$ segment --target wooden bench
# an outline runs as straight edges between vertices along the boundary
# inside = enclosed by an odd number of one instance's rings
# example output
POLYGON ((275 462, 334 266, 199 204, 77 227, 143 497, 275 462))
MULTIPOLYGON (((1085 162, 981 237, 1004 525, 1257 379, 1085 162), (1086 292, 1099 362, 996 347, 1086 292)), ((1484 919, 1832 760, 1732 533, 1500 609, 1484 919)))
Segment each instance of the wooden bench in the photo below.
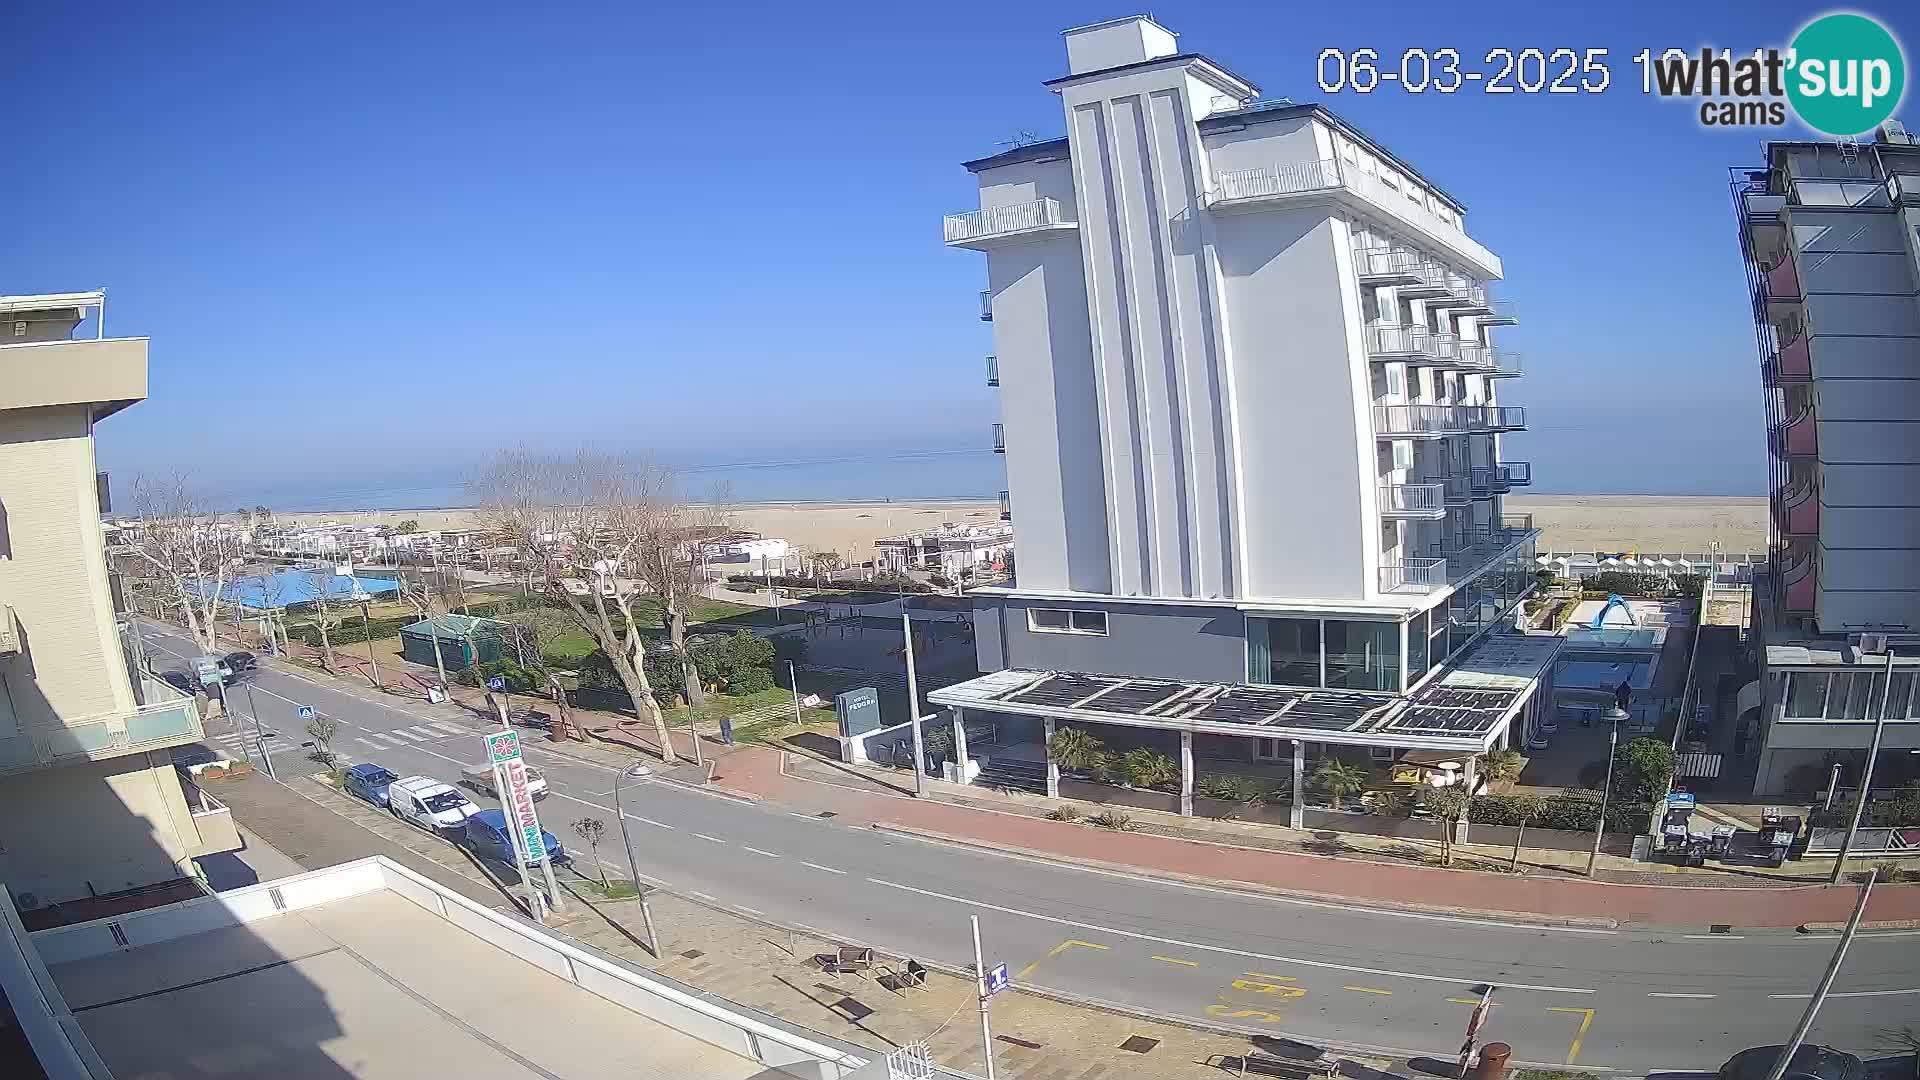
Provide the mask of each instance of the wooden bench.
POLYGON ((1208 1066, 1234 1071, 1235 1075, 1243 1077, 1253 1075, 1285 1078, 1285 1080, 1332 1080, 1340 1075, 1339 1062, 1319 1059, 1308 1061, 1302 1061, 1271 1056, 1257 1053, 1227 1055, 1213 1055, 1208 1060, 1208 1066))

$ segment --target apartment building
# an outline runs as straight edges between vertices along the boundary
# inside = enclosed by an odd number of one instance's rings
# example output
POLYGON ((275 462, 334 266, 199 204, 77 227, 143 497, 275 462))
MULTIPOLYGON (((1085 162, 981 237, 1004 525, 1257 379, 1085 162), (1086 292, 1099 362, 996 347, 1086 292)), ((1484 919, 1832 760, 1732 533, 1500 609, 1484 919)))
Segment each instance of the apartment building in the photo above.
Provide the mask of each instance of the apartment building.
POLYGON ((1733 195, 1753 305, 1767 420, 1772 505, 1770 567, 1756 587, 1756 621, 1762 678, 1743 722, 1758 760, 1756 795, 1783 795, 1825 784, 1829 758, 1840 761, 1856 783, 1884 696, 1889 719, 1874 786, 1920 777, 1920 709, 1913 690, 1920 649, 1920 354, 1920 146, 1895 122, 1865 142, 1772 142, 1765 147, 1765 165, 1733 172, 1733 195))
MULTIPOLYGON (((95 424, 147 396, 147 339, 105 337, 102 292, 0 297, 0 878, 29 907, 134 890, 193 877, 192 857, 214 851, 189 807, 169 749, 203 737, 196 703, 136 671, 113 603, 105 557, 93 434, 95 424), (75 341, 74 330, 91 315, 95 334, 75 341)), ((208 828, 209 838, 232 830, 208 828)))
MULTIPOLYGON (((1333 699, 1320 736, 1346 706, 1391 725, 1532 587, 1534 531, 1528 518, 1504 513, 1502 495, 1531 481, 1529 466, 1502 455, 1502 434, 1525 428, 1525 411, 1507 400, 1521 361, 1498 337, 1516 313, 1491 291, 1502 261, 1467 233, 1463 202, 1355 127, 1321 105, 1261 100, 1254 84, 1201 54, 1181 50, 1173 32, 1141 16, 1066 31, 1068 74, 1044 84, 1062 100, 1068 135, 965 163, 979 181, 980 209, 947 217, 945 243, 987 255, 981 317, 992 325, 988 379, 999 386, 1002 417, 992 436, 1007 465, 1006 512, 1018 529, 1016 583, 975 593, 978 658, 983 671, 1102 673, 1213 687, 1293 687, 1287 716, 1306 717, 1312 691, 1333 699)), ((1500 741, 1537 689, 1525 681, 1481 702, 1492 713, 1461 721, 1457 749, 1500 741)), ((933 700, 980 710, 984 702, 956 689, 933 700)), ((1430 745, 1416 735, 1375 745, 1430 745)))

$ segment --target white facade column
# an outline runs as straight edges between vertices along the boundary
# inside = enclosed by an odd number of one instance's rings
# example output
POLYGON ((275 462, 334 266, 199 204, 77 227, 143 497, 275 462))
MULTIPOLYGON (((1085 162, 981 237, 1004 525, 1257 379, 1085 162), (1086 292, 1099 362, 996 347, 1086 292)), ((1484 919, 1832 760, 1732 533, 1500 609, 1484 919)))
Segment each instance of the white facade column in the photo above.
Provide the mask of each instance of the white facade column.
POLYGON ((970 782, 968 771, 968 752, 964 721, 964 711, 954 707, 951 711, 951 720, 953 732, 956 774, 956 783, 965 784, 970 782))
POLYGON ((1180 815, 1185 816, 1194 816, 1194 772, 1193 747, 1194 736, 1192 731, 1181 731, 1180 736, 1180 764, 1181 772, 1180 815))
POLYGON ((1475 765, 1477 758, 1473 755, 1467 755, 1463 776, 1468 801, 1463 804, 1461 815, 1456 827, 1454 843, 1463 844, 1468 843, 1470 814, 1469 808, 1476 781, 1475 765))
POLYGON ((1043 718, 1043 736, 1045 745, 1046 765, 1046 793, 1048 798, 1059 798, 1060 771, 1058 765, 1052 757, 1051 746, 1056 728, 1055 720, 1051 717, 1043 718))
POLYGON ((1304 741, 1295 739, 1292 744, 1292 799, 1290 807, 1290 826, 1295 829, 1304 829, 1304 741))

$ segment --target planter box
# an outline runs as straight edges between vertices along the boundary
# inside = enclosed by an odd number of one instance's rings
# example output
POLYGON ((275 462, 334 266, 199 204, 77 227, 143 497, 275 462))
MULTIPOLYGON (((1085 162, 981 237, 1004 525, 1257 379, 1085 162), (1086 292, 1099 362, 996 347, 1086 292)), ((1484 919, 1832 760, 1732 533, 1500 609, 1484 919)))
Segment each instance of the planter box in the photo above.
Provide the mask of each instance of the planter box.
POLYGON ((1148 789, 1133 789, 1083 781, 1062 779, 1059 785, 1060 797, 1104 805, 1128 807, 1178 814, 1180 807, 1179 795, 1148 789))

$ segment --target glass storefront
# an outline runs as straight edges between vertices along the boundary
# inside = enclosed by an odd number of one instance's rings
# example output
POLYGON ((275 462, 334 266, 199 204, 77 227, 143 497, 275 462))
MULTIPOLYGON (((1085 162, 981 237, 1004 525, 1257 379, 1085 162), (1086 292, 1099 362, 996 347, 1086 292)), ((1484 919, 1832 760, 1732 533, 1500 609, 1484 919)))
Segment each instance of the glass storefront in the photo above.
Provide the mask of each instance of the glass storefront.
POLYGON ((1326 652, 1326 685, 1332 688, 1399 691, 1400 645, 1400 623, 1362 621, 1324 620, 1326 652))

